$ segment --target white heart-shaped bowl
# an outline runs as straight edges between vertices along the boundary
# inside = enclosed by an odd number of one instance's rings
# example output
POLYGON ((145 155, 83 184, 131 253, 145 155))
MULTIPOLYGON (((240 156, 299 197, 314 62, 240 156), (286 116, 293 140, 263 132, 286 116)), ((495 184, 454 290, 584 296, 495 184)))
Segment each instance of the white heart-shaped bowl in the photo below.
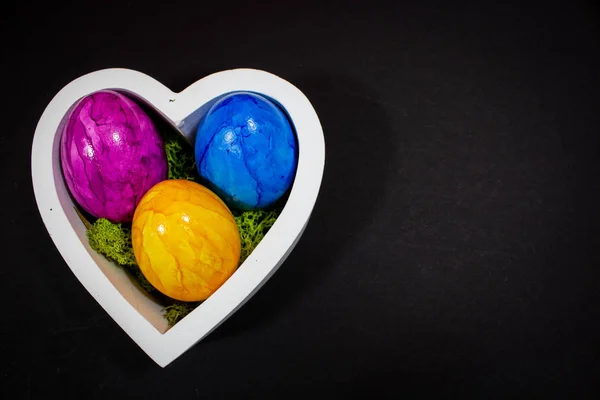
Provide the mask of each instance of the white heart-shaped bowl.
POLYGON ((65 86, 49 103, 38 122, 33 140, 31 160, 33 187, 39 211, 50 236, 71 270, 92 296, 133 340, 160 366, 165 367, 216 328, 248 300, 272 275, 289 255, 305 229, 317 198, 324 170, 325 146, 321 124, 310 102, 302 92, 290 83, 270 73, 251 69, 235 69, 212 74, 194 83, 180 93, 175 93, 149 76, 136 71, 125 69, 105 69, 82 76, 65 86), (262 94, 277 102, 285 109, 295 128, 298 142, 298 162, 296 174, 285 207, 265 237, 240 267, 219 289, 187 316, 170 328, 163 316, 163 306, 143 291, 129 275, 90 248, 86 235, 86 227, 79 217, 63 180, 59 155, 60 132, 68 111, 82 97, 100 89, 112 89, 128 93, 153 108, 190 140, 201 117, 217 98, 230 92, 243 90, 262 94))

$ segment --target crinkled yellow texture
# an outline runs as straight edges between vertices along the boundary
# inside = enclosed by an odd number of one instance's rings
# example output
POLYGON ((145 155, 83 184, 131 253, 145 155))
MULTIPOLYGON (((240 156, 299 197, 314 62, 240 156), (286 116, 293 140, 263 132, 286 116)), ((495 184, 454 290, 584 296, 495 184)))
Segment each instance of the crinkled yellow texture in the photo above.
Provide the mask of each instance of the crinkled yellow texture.
POLYGON ((214 193, 200 184, 187 180, 165 180, 148 191, 137 206, 132 223, 132 243, 135 256, 141 271, 151 284, 158 290, 171 298, 183 301, 201 301, 206 299, 220 287, 233 273, 239 265, 241 246, 239 231, 233 216, 223 201, 214 193))

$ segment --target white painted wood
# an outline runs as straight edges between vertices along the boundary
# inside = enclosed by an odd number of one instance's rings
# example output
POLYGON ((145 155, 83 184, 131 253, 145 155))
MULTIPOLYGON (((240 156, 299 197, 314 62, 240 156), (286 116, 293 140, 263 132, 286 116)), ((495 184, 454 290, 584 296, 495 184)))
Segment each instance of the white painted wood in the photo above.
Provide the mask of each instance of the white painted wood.
POLYGON ((175 93, 146 74, 126 69, 105 69, 82 76, 65 86, 50 102, 39 120, 34 136, 31 159, 33 187, 39 211, 49 234, 69 267, 92 296, 133 340, 161 367, 165 367, 217 327, 248 300, 275 272, 293 249, 307 224, 317 198, 323 175, 325 158, 325 146, 321 124, 310 102, 301 91, 287 81, 267 72, 249 69, 236 69, 216 73, 197 81, 180 93, 175 93), (89 246, 85 234, 85 227, 77 215, 62 176, 59 157, 60 128, 68 111, 77 100, 100 89, 114 89, 126 92, 146 102, 158 111, 192 143, 196 125, 209 104, 224 93, 241 90, 257 92, 274 100, 285 108, 295 127, 298 139, 299 155, 297 171, 286 206, 269 232, 240 268, 211 296, 186 317, 169 329, 162 315, 162 306, 144 293, 121 269, 94 252, 89 246))

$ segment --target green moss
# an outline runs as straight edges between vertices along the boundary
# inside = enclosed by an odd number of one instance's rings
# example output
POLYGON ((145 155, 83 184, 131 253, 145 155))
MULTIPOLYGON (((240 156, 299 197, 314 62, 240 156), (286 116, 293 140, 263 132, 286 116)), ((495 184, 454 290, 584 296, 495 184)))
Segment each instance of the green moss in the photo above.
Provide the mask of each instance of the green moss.
POLYGON ((165 306, 164 318, 168 321, 169 325, 173 326, 179 321, 195 309, 200 303, 195 302, 191 303, 178 301, 175 301, 174 303, 166 307, 165 306))
POLYGON ((97 252, 103 255, 110 260, 121 266, 128 267, 137 266, 136 260, 133 251, 131 240, 131 230, 121 224, 112 222, 103 218, 99 218, 89 228, 86 233, 91 247, 97 252))
MULTIPOLYGON (((201 303, 195 302, 184 302, 175 300, 164 295, 154 288, 141 272, 135 258, 132 246, 130 225, 114 223, 106 219, 99 219, 92 223, 89 222, 79 213, 87 228, 87 235, 90 245, 94 250, 128 271, 144 290, 155 296, 165 305, 164 316, 170 326, 174 325, 197 307, 201 303)), ((278 217, 282 204, 270 210, 264 210, 242 211, 232 210, 240 233, 241 243, 241 250, 240 265, 252 252, 264 237, 278 217)), ((179 136, 162 132, 168 164, 168 179, 186 179, 201 183, 194 161, 193 149, 179 136)))
POLYGON ((149 293, 164 296, 153 286, 152 285, 143 274, 137 265, 136 265, 134 270, 133 267, 130 271, 140 286, 149 293))
POLYGON ((247 257, 251 254, 277 219, 278 215, 278 211, 276 210, 267 211, 261 210, 253 210, 249 211, 243 211, 234 217, 240 233, 241 245, 241 253, 240 264, 244 262, 247 257))
POLYGON ((164 140, 165 149, 168 163, 168 179, 184 179, 198 182, 198 176, 196 170, 193 152, 191 148, 183 140, 183 139, 171 136, 164 140))
POLYGON ((131 238, 131 229, 127 226, 118 223, 114 223, 104 218, 100 218, 90 225, 86 233, 91 247, 93 249, 100 254, 104 255, 107 259, 126 269, 133 277, 138 282, 140 286, 150 293, 159 293, 145 277, 137 264, 133 250, 131 238))

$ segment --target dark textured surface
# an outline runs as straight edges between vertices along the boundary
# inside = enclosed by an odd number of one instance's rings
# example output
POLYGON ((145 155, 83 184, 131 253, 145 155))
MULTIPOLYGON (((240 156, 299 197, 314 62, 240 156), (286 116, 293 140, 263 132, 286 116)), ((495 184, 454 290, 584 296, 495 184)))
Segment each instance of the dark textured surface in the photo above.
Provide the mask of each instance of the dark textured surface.
POLYGON ((319 394, 441 394, 488 398, 597 398, 600 354, 599 155, 598 71, 599 15, 594 2, 544 2, 516 7, 505 2, 492 6, 418 2, 418 6, 340 3, 317 7, 308 2, 271 5, 220 3, 220 10, 193 2, 194 12, 178 1, 156 3, 124 1, 115 4, 78 2, 76 7, 51 3, 37 15, 27 3, 9 7, 2 15, 3 127, 0 142, 4 189, 2 214, 4 262, 0 271, 3 312, 1 389, 14 398, 39 398, 70 393, 82 398, 269 398, 319 394), (313 219, 296 250, 268 284, 222 327, 163 371, 153 364, 102 310, 77 281, 55 249, 36 211, 29 175, 31 137, 40 114, 58 90, 83 73, 112 66, 141 70, 178 91, 207 73, 239 66, 265 69, 293 82, 309 96, 321 118, 327 141, 327 165, 321 195, 313 219))

